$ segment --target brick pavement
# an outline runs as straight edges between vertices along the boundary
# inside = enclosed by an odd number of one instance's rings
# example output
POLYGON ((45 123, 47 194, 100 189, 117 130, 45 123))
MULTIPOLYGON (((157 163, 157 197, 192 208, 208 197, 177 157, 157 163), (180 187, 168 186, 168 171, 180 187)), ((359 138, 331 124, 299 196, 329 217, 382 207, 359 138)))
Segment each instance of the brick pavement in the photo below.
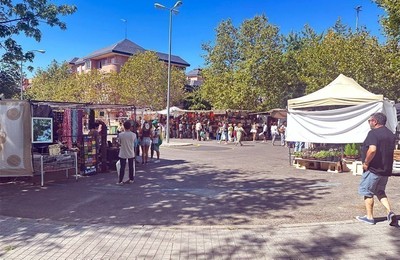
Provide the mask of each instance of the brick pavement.
MULTIPOLYGON (((280 259, 398 259, 400 254, 400 234, 398 228, 389 227, 383 218, 375 227, 353 220, 352 213, 363 211, 361 199, 344 194, 346 190, 355 190, 356 184, 346 185, 347 175, 334 175, 316 172, 290 172, 285 160, 278 159, 286 154, 283 149, 258 144, 237 149, 228 149, 224 146, 206 147, 201 150, 162 150, 162 155, 176 160, 184 156, 189 164, 197 163, 193 169, 181 164, 177 164, 167 169, 168 173, 162 171, 163 167, 151 168, 151 173, 140 169, 138 182, 134 186, 116 187, 112 186, 115 176, 98 175, 72 183, 57 179, 42 189, 32 185, 12 184, 3 185, 0 218, 0 259, 280 259), (225 168, 240 168, 242 164, 235 155, 243 156, 239 151, 246 151, 253 162, 261 162, 263 150, 273 151, 269 164, 275 173, 259 170, 261 166, 257 163, 245 166, 248 176, 260 175, 256 186, 251 178, 239 181, 246 176, 244 171, 224 171, 225 168), (211 211, 206 205, 219 200, 225 204, 240 206, 243 202, 239 200, 223 200, 221 194, 232 189, 236 192, 254 193, 245 203, 246 207, 230 211, 221 204, 217 204, 221 211, 211 211), (157 213, 157 209, 152 210, 163 194, 167 194, 169 199, 165 205, 179 206, 179 198, 191 193, 193 200, 186 196, 185 204, 173 211, 166 211, 162 214, 171 214, 169 219, 157 213), (147 202, 147 207, 139 207, 145 201, 121 201, 120 195, 137 198, 138 194, 153 194, 154 201, 147 202), (333 179, 321 191, 326 195, 317 199, 309 195, 323 183, 322 176, 333 179), (216 176, 202 180, 194 177, 208 173, 207 164, 216 176), (288 175, 292 181, 291 185, 283 185, 277 174, 288 175), (179 186, 179 182, 171 182, 171 178, 181 180, 181 171, 187 178, 184 186, 179 186), (146 211, 137 221, 148 219, 143 226, 129 220, 146 211), (191 208, 191 218, 186 219, 177 213, 191 208), (290 189, 300 188, 299 184, 306 190, 291 197, 290 189), (81 200, 72 200, 78 196, 62 196, 82 190, 81 200), (26 208, 12 211, 13 206, 23 202, 26 208), (302 203, 275 200, 283 196, 302 203), (184 224, 184 220, 191 221, 195 219, 205 224, 184 224), (47 209, 46 214, 36 214, 34 208, 47 209), (327 218, 330 207, 337 213, 331 218, 327 218), (214 164, 205 157, 198 157, 212 154, 214 164), (162 217, 164 225, 152 225, 162 217), (228 224, 235 219, 247 224, 228 224), (346 206, 343 196, 354 203, 346 206), (151 182, 153 186, 150 193, 145 189, 151 182), (269 202, 277 207, 261 207, 269 202), (175 224, 176 217, 181 217, 181 224, 175 224), (165 180, 156 180, 164 175, 169 177, 165 180), (270 191, 267 198, 261 191, 270 191), (335 218, 341 221, 324 222, 335 218), (311 206, 306 205, 305 201, 313 202, 311 206), (279 192, 279 196, 274 197, 274 191, 279 192), (209 185, 216 178, 219 182, 209 185), (223 180, 223 176, 233 176, 237 175, 223 180), (28 207, 28 203, 33 203, 34 207, 28 207), (361 209, 357 209, 353 205, 360 205, 361 209), (116 209, 111 202, 119 205, 116 209), (273 221, 281 216, 280 221, 273 221), (198 185, 189 186, 192 182, 198 185)), ((390 191, 395 209, 399 207, 397 186, 398 178, 390 181, 390 191)), ((227 193, 226 198, 234 197, 227 193)))
POLYGON ((41 221, 9 217, 0 217, 0 259, 7 259, 275 259, 279 258, 302 259, 398 259, 400 252, 399 228, 390 227, 383 221, 374 226, 360 223, 355 220, 328 223, 282 225, 277 227, 270 227, 265 225, 255 226, 236 225, 232 226, 148 226, 125 225, 123 226, 90 224, 69 224, 53 221, 41 221))

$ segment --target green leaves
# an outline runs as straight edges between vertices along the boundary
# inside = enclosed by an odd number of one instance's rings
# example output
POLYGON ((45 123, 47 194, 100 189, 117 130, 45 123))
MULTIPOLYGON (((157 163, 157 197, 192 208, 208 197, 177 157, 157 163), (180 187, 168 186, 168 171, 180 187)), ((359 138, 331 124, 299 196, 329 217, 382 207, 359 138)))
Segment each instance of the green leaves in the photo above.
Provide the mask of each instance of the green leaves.
POLYGON ((208 53, 204 56, 207 66, 203 71, 205 81, 200 89, 200 93, 203 99, 207 100, 217 109, 245 109, 256 110, 264 108, 277 106, 283 102, 283 92, 277 91, 277 87, 280 83, 283 65, 282 54, 282 48, 283 44, 282 39, 278 33, 278 28, 268 23, 267 17, 261 15, 249 20, 244 21, 240 28, 235 28, 230 20, 225 21, 220 24, 216 30, 216 36, 215 45, 208 44, 204 44, 203 49, 208 53))
POLYGON ((386 15, 381 17, 380 20, 386 34, 389 38, 389 39, 396 40, 398 45, 400 41, 400 0, 374 0, 374 1, 377 5, 385 10, 386 14, 386 15))
MULTIPOLYGON (((18 1, 22 3, 14 3, 17 1, 4 0, 0 0, 0 49, 3 49, 1 59, 1 63, 17 67, 21 61, 33 61, 35 55, 32 52, 24 53, 22 46, 18 44, 14 37, 23 33, 26 37, 33 38, 40 43, 42 35, 40 27, 42 24, 46 24, 50 26, 58 26, 61 30, 66 30, 66 24, 60 20, 59 16, 63 16, 72 14, 78 9, 72 5, 60 5, 50 4, 47 0, 33 1, 18 1)), ((18 79, 15 79, 14 85, 18 87, 18 79)), ((0 81, 0 85, 2 85, 3 81, 0 81)))
MULTIPOLYGON (((102 104, 125 104, 134 105, 140 107, 153 107, 156 111, 166 107, 167 81, 167 68, 166 64, 158 59, 157 55, 153 52, 143 52, 135 55, 129 58, 122 68, 120 73, 104 73, 95 69, 87 73, 77 74, 70 74, 68 64, 60 64, 55 61, 48 67, 46 71, 39 69, 38 73, 36 74, 31 87, 27 90, 27 94, 31 99, 42 100, 77 102, 85 102, 102 104)), ((176 105, 184 98, 184 93, 183 89, 185 81, 185 76, 182 70, 172 67, 171 72, 170 97, 170 105, 176 105)))

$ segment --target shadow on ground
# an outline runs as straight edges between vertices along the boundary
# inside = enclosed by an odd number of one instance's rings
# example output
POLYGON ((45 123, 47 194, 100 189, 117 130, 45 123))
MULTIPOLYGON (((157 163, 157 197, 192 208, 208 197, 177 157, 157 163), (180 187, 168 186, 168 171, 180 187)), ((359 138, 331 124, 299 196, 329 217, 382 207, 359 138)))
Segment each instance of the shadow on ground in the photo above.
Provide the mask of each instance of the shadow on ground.
POLYGON ((295 212, 297 208, 317 202, 325 193, 329 193, 329 187, 323 184, 327 181, 323 179, 315 179, 311 180, 291 177, 279 179, 231 170, 216 170, 206 165, 198 165, 188 164, 184 161, 170 161, 164 160, 162 164, 154 164, 138 167, 136 183, 122 186, 115 186, 117 173, 98 174, 94 176, 83 178, 76 182, 71 178, 67 180, 61 173, 54 181, 48 181, 44 188, 26 181, 20 181, 1 184, 2 215, 40 219, 47 219, 70 222, 148 225, 193 225, 250 224, 254 218, 263 219, 279 217, 280 218, 293 219, 295 214, 287 215, 278 212, 295 212))

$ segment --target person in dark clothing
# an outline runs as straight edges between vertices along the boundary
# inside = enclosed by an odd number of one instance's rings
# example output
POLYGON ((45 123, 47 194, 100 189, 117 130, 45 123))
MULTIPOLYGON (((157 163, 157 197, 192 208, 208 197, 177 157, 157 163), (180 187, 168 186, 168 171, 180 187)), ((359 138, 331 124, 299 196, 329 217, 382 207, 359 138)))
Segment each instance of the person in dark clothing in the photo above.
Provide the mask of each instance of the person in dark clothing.
POLYGON ((376 113, 371 115, 368 121, 371 128, 362 146, 362 159, 364 172, 359 187, 359 194, 363 196, 366 208, 367 215, 363 216, 356 216, 357 219, 368 224, 376 224, 373 216, 374 196, 376 196, 386 209, 388 214, 387 219, 390 226, 397 226, 397 219, 391 208, 390 204, 385 192, 386 185, 389 177, 392 173, 393 165, 393 158, 395 146, 395 135, 387 128, 385 126, 387 118, 384 113, 376 113))

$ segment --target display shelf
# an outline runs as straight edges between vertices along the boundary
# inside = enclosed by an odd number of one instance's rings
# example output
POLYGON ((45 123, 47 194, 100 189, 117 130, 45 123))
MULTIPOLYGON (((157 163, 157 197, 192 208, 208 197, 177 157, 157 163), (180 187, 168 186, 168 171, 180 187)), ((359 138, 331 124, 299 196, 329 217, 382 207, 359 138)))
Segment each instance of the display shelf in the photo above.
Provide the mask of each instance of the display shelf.
POLYGON ((77 152, 68 152, 64 154, 55 155, 51 155, 35 154, 34 153, 33 158, 34 173, 40 173, 41 177, 41 186, 44 186, 44 177, 45 173, 50 172, 54 172, 58 171, 65 170, 67 179, 69 176, 69 170, 74 168, 75 172, 75 177, 77 181, 79 176, 78 171, 77 152))
POLYGON ((83 138, 82 146, 80 150, 81 151, 80 156, 81 161, 80 162, 82 174, 87 175, 91 175, 97 173, 98 159, 98 148, 97 150, 98 145, 97 141, 95 137, 91 135, 84 135, 83 138))

